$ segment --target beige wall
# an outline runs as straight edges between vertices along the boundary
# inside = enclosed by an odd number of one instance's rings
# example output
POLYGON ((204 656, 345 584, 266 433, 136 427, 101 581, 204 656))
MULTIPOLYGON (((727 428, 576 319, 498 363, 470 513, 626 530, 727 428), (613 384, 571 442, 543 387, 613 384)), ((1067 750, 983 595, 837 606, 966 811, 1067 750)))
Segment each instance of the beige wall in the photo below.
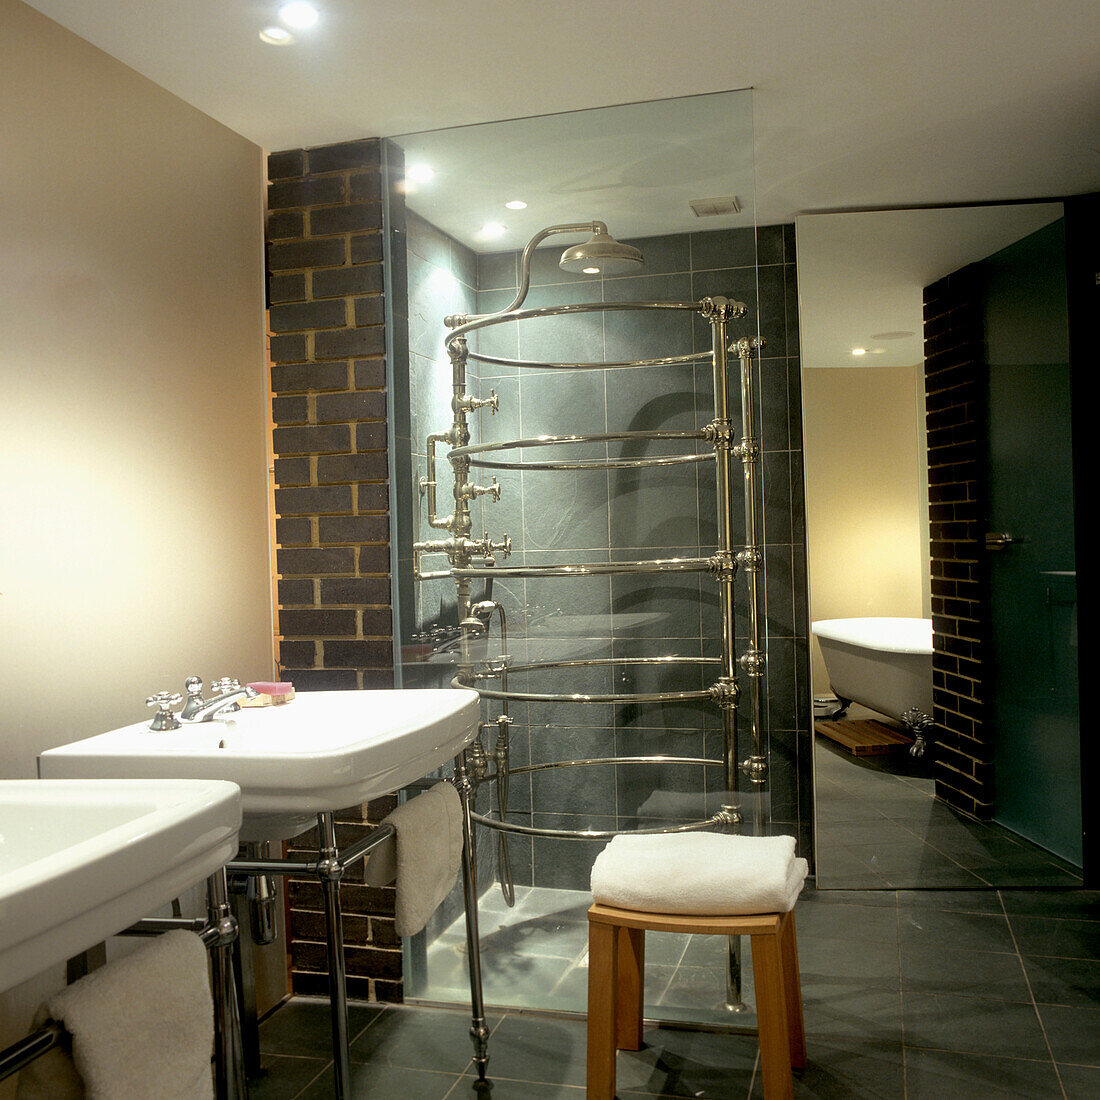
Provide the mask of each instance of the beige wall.
MULTIPOLYGON (((160 689, 180 690, 187 674, 269 679, 273 674, 268 522, 262 232, 263 174, 261 150, 16 0, 0 0, 0 452, 0 778, 32 777, 39 750, 144 718, 146 696, 160 689)), ((54 977, 0 999, 0 1043, 24 1025, 23 1010, 54 977)))
MULTIPOLYGON (((811 620, 863 616, 929 616, 930 586, 922 365, 902 368, 828 368, 803 370, 803 384, 809 580, 811 620)), ((819 649, 813 644, 813 690, 817 695, 829 689, 819 649)))

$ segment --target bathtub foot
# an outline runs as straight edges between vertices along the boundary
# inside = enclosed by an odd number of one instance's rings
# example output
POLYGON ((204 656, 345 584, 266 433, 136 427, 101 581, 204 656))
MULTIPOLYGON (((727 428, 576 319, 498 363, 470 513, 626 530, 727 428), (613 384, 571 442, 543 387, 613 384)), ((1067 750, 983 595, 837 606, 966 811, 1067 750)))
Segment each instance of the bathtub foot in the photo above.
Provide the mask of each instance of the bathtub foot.
POLYGON ((910 755, 915 758, 922 758, 926 750, 933 742, 934 721, 931 716, 924 712, 918 707, 911 707, 901 714, 901 718, 907 732, 913 736, 914 740, 909 750, 910 755))
POLYGON ((845 718, 849 707, 853 704, 851 699, 846 699, 838 695, 837 698, 837 709, 830 717, 834 720, 845 718))

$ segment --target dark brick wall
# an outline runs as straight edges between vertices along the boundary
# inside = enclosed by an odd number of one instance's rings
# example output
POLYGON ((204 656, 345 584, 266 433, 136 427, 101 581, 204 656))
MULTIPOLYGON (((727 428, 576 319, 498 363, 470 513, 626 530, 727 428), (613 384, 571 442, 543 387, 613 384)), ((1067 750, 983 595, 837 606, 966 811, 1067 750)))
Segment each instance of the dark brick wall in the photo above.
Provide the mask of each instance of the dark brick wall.
MULTIPOLYGON (((348 995, 359 1000, 399 1002, 403 999, 402 944, 394 929, 394 888, 377 888, 363 884, 363 861, 348 870, 340 886, 348 995)), ((328 995, 327 947, 321 888, 316 879, 291 879, 287 883, 291 916, 290 955, 293 992, 300 994, 328 995)), ((337 813, 337 845, 342 849, 363 837, 396 805, 395 795, 337 813)), ((290 858, 309 858, 316 855, 318 839, 315 829, 289 842, 290 858)))
POLYGON ((276 494, 275 498, 281 641, 279 658, 283 676, 302 689, 385 687, 393 685, 387 462, 386 348, 379 141, 369 140, 272 154, 269 160, 268 256, 276 494))
MULTIPOLYGON (((274 153, 269 157, 268 282, 275 458, 275 495, 281 676, 303 691, 394 686, 389 535, 386 362, 380 142, 366 140, 274 153)), ((393 890, 363 886, 361 865, 352 869, 341 886, 350 996, 374 1000, 402 1000, 401 944, 393 929, 393 890)), ((328 987, 322 897, 316 879, 289 881, 291 982, 296 993, 324 993, 328 987)), ((349 809, 338 814, 341 847, 361 836, 393 806, 390 798, 349 809)), ((316 852, 316 835, 310 833, 292 843, 316 852)))
POLYGON ((984 533, 986 388, 982 309, 975 269, 965 268, 924 289, 925 372, 928 443, 932 615, 934 632, 933 705, 938 741, 933 762, 937 794, 956 809, 986 820, 992 813, 992 750, 986 739, 983 718, 983 660, 988 618, 988 593, 982 551, 984 533))

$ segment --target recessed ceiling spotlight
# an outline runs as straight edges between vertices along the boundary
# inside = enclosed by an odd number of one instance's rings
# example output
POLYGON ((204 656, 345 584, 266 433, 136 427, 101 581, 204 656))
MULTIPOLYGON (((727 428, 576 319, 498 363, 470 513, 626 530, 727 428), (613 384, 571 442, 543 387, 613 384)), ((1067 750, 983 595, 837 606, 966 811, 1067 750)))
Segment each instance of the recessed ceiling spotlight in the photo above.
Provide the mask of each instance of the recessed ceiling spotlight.
POLYGON ((506 227, 498 222, 488 222, 481 227, 480 234, 483 239, 493 239, 498 238, 506 232, 506 227))
POLYGON ((513 210, 522 210, 527 208, 527 203, 521 200, 512 200, 505 203, 506 208, 513 210))
POLYGON ((419 183, 425 183, 434 178, 435 173, 433 168, 426 164, 418 163, 407 166, 405 172, 405 176, 408 181, 419 183))
POLYGON ((264 43, 276 46, 286 46, 294 43, 294 38, 288 31, 281 27, 273 26, 264 29, 259 32, 259 37, 264 43))
POLYGON ((308 29, 316 24, 319 18, 319 12, 313 5, 305 0, 293 0, 281 6, 278 13, 280 19, 286 26, 300 30, 308 29))
POLYGON ((863 347, 853 347, 850 353, 854 356, 861 356, 866 355, 867 349, 863 347))

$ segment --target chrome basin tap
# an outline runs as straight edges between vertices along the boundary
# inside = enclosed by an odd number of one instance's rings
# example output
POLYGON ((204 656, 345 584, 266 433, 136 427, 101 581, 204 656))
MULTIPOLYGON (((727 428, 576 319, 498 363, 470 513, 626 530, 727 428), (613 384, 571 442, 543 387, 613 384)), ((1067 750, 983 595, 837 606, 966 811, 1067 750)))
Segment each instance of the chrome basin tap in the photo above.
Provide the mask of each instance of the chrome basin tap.
POLYGON ((216 681, 210 686, 216 694, 209 699, 203 699, 201 695, 201 682, 196 677, 188 680, 188 701, 179 717, 183 722, 190 723, 209 722, 220 714, 240 710, 239 700, 254 698, 259 692, 246 685, 242 686, 236 679, 224 678, 216 681))

